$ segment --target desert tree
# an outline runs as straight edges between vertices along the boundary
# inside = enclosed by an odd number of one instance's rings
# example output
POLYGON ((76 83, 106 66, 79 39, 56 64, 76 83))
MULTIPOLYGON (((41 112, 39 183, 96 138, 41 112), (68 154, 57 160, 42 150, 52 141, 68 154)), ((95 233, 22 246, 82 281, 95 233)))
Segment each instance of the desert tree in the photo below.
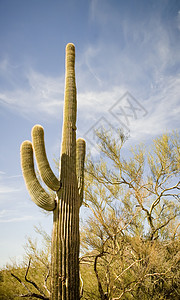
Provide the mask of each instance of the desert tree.
MULTIPOLYGON (((82 232, 82 246, 85 250, 81 258, 82 264, 88 265, 90 270, 97 282, 100 299, 131 299, 131 297, 147 299, 159 299, 157 294, 161 295, 163 299, 178 299, 180 292, 178 288, 179 282, 179 218, 179 195, 180 183, 179 179, 180 169, 180 140, 177 133, 165 134, 153 141, 153 145, 147 149, 142 145, 132 148, 128 154, 123 135, 117 140, 113 139, 106 131, 97 133, 100 142, 101 158, 95 161, 91 158, 87 161, 86 172, 85 204, 91 211, 91 215, 84 225, 82 232)), ((91 298, 88 293, 84 288, 87 299, 91 298)), ((93 284, 91 288, 95 291, 93 284)))

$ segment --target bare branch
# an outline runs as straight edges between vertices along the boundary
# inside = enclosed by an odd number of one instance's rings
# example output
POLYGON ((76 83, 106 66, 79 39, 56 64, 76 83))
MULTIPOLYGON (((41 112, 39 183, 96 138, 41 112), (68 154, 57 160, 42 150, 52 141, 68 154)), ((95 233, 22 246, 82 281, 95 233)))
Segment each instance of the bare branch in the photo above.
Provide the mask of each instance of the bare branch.
POLYGON ((30 293, 31 293, 30 289, 25 285, 19 277, 12 273, 11 272, 11 276, 13 276, 25 289, 30 293))
POLYGON ((175 215, 170 218, 164 223, 162 225, 158 227, 152 232, 151 236, 151 240, 152 240, 155 233, 164 227, 169 224, 169 222, 175 218, 176 218, 177 215, 175 215))
POLYGON ((50 296, 50 292, 48 288, 47 287, 47 281, 49 277, 50 273, 50 270, 48 266, 48 272, 45 278, 44 283, 44 287, 48 293, 49 297, 50 296))
POLYGON ((29 260, 29 261, 25 276, 25 280, 29 283, 33 285, 38 291, 39 293, 45 297, 46 297, 43 291, 38 287, 36 283, 28 279, 27 277, 29 270, 31 261, 31 257, 29 260))
POLYGON ((34 293, 28 293, 30 294, 20 295, 19 296, 19 297, 26 298, 30 297, 34 297, 38 299, 47 300, 51 299, 46 297, 45 297, 41 295, 34 293))
POLYGON ((135 264, 143 260, 144 259, 139 259, 141 260, 137 260, 135 261, 125 269, 116 277, 114 281, 117 281, 115 280, 119 279, 119 277, 120 277, 128 270, 135 264))
POLYGON ((81 287, 80 292, 80 300, 83 296, 84 288, 83 278, 82 280, 81 273, 80 274, 81 287))
POLYGON ((101 300, 106 300, 107 298, 105 295, 105 294, 102 287, 101 280, 100 280, 97 268, 97 262, 98 258, 103 256, 104 253, 103 252, 101 253, 97 255, 96 255, 94 263, 94 270, 98 283, 98 289, 100 294, 101 300))
POLYGON ((43 292, 37 285, 36 283, 27 279, 27 276, 29 271, 31 260, 30 258, 29 261, 25 276, 25 278, 26 282, 27 282, 33 285, 40 293, 41 294, 39 294, 32 292, 31 291, 27 286, 26 284, 22 282, 22 281, 19 277, 12 273, 11 274, 28 292, 28 294, 20 295, 18 296, 23 298, 34 297, 39 299, 48 300, 49 300, 49 297, 46 297, 46 296, 43 292))

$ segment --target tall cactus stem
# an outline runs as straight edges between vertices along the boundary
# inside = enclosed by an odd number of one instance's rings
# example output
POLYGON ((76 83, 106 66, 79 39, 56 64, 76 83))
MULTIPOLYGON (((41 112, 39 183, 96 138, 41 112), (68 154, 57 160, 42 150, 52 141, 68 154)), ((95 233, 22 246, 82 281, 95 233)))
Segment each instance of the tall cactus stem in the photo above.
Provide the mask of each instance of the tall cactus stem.
POLYGON ((64 114, 60 163, 59 172, 59 181, 55 176, 49 164, 46 153, 44 141, 44 131, 42 126, 38 125, 34 126, 32 130, 32 143, 26 140, 21 147, 21 162, 23 174, 27 188, 33 201, 43 209, 53 211, 53 225, 52 242, 51 265, 51 287, 50 300, 79 300, 79 246, 80 242, 79 231, 79 210, 83 200, 84 172, 85 148, 85 141, 81 139, 76 140, 76 122, 77 106, 76 93, 75 70, 75 46, 71 43, 66 46, 66 70, 65 87, 64 110, 64 114), (56 192, 56 199, 54 199, 43 189, 36 176, 34 168, 33 151, 34 151, 39 171, 42 179, 47 186, 52 190, 56 192))
POLYGON ((53 233, 52 244, 52 266, 51 299, 55 300, 58 299, 69 299, 67 300, 79 299, 79 225, 79 210, 77 205, 76 200, 78 196, 74 189, 71 184, 60 191, 61 194, 61 198, 57 207, 54 211, 53 233), (59 293, 62 296, 58 298, 59 293), (69 192, 66 191, 68 187, 69 192))
MULTIPOLYGON (((75 171, 76 149, 76 117, 77 105, 76 94, 75 71, 75 49, 74 45, 70 43, 66 47, 66 66, 65 89, 64 109, 63 124, 63 134, 62 138, 61 157, 63 160, 63 154, 67 155, 70 159, 69 163, 73 165, 68 166, 70 167, 70 172, 75 171)), ((63 170, 61 170, 63 175, 63 170)))
POLYGON ((54 225, 54 235, 53 239, 54 245, 53 247, 57 247, 58 251, 58 255, 57 260, 59 260, 57 269, 56 261, 52 262, 52 269, 56 273, 52 275, 52 293, 51 300, 55 300, 59 289, 61 292, 61 298, 58 299, 68 300, 79 299, 79 239, 79 200, 78 187, 76 173, 76 112, 77 108, 76 97, 75 70, 75 48, 73 44, 68 44, 66 47, 66 68, 65 91, 64 108, 63 131, 62 137, 60 178, 62 186, 60 191, 58 193, 59 200, 57 209, 59 212, 58 224, 54 225), (57 274, 60 274, 60 278, 57 280, 57 274))

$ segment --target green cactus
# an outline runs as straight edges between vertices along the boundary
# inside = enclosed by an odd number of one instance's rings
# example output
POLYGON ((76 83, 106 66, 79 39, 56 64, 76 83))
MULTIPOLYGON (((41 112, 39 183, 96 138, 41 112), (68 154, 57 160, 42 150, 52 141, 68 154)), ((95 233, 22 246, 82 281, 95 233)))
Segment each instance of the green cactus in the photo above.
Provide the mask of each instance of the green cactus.
POLYGON ((61 153, 59 173, 59 179, 57 179, 50 167, 47 159, 44 141, 44 131, 41 125, 35 125, 32 130, 32 143, 28 141, 23 142, 21 146, 21 162, 22 170, 26 185, 32 200, 40 207, 49 211, 53 211, 53 225, 52 242, 51 265, 51 300, 72 300, 79 299, 79 209, 83 200, 84 172, 85 146, 85 141, 81 139, 76 140, 76 112, 77 108, 75 74, 75 48, 73 44, 66 45, 66 70, 65 91, 64 114, 61 153), (56 197, 52 197, 43 189, 36 176, 34 169, 33 152, 34 152, 40 174, 42 179, 49 189, 55 191, 56 197))

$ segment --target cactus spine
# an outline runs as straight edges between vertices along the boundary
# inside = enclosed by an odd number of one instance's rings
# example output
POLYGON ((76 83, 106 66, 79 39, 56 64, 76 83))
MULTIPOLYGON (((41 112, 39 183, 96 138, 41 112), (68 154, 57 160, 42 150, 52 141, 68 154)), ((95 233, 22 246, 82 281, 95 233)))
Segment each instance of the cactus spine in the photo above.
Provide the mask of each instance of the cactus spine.
POLYGON ((57 179, 50 167, 47 159, 44 141, 44 131, 41 125, 35 125, 32 130, 32 143, 28 141, 23 142, 21 146, 21 162, 22 170, 26 185, 32 199, 37 205, 46 210, 53 211, 53 225, 52 242, 51 265, 51 300, 72 300, 79 299, 79 209, 83 200, 84 172, 85 146, 85 141, 81 139, 76 140, 76 112, 77 108, 75 74, 75 48, 73 44, 66 45, 66 68, 65 91, 64 114, 61 152, 59 174, 59 179, 57 179), (34 169, 33 152, 34 152, 40 174, 45 184, 51 189, 56 192, 56 197, 52 198, 42 187, 37 178, 34 169))

